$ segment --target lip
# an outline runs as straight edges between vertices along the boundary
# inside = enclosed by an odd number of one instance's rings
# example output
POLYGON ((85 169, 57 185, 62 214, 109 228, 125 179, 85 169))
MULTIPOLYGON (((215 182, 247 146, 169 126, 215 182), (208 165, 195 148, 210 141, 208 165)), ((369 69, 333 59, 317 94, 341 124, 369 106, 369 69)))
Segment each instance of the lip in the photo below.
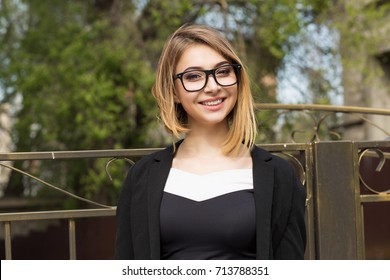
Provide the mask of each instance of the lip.
POLYGON ((223 99, 222 100, 222 102, 227 98, 223 97, 214 97, 216 98, 211 98, 203 100, 199 102, 200 104, 204 105, 203 103, 209 102, 213 102, 219 100, 223 99))
POLYGON ((202 107, 209 111, 217 111, 221 109, 224 105, 225 97, 219 97, 215 98, 212 98, 204 100, 203 100, 200 102, 199 103, 202 107), (217 100, 222 100, 221 102, 217 104, 211 105, 203 104, 206 102, 210 102, 219 101, 217 100))

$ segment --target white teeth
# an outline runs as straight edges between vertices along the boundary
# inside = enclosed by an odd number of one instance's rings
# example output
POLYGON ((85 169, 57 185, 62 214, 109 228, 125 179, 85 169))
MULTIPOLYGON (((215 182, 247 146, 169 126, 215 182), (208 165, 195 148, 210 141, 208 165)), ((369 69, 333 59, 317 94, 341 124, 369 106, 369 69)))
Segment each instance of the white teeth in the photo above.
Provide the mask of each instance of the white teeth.
POLYGON ((217 105, 221 103, 222 103, 223 99, 218 99, 218 100, 207 102, 202 102, 203 105, 212 106, 217 105))

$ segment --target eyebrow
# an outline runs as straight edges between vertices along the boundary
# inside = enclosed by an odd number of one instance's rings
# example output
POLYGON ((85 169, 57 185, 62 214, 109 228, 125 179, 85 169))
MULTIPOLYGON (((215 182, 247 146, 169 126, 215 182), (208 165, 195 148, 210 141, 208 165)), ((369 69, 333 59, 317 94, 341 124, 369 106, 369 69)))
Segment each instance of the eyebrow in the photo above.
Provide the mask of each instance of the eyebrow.
MULTIPOLYGON (((181 72, 185 72, 193 70, 204 70, 204 68, 199 66, 192 66, 187 68, 181 72)), ((230 64, 230 62, 225 60, 220 62, 213 66, 215 67, 211 68, 214 69, 225 64, 230 64)))

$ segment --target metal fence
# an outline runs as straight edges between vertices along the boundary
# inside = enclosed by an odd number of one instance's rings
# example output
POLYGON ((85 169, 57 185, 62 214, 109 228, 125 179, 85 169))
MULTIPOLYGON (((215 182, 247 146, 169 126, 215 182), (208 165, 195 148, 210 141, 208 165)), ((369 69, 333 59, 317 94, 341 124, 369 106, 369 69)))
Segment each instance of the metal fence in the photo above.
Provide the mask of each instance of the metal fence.
MULTIPOLYGON (((390 205, 390 192, 388 185, 390 181, 389 165, 386 161, 390 158, 390 141, 362 141, 358 142, 350 141, 316 141, 316 136, 310 142, 301 144, 295 143, 261 145, 261 147, 290 161, 294 166, 302 182, 307 190, 306 213, 306 221, 308 241, 305 259, 367 259, 366 251, 369 238, 365 234, 369 228, 367 226, 368 222, 377 217, 365 213, 366 206, 371 204, 390 205), (375 185, 380 182, 380 186, 375 185)), ((5 259, 12 259, 12 224, 16 222, 38 220, 68 220, 69 259, 77 259, 76 228, 75 221, 93 217, 111 217, 115 215, 115 206, 107 206, 91 201, 95 209, 5 213, 0 213, 0 223, 4 233, 5 259)), ((102 158, 107 159, 107 165, 115 159, 125 159, 131 161, 158 149, 125 149, 118 150, 47 152, 9 153, 0 154, 0 164, 5 168, 14 168, 4 162, 9 162, 39 160, 58 161, 70 159, 102 158)), ((389 250, 379 257, 383 258, 390 258, 390 244, 389 239, 382 239, 382 245, 389 250)), ((378 213, 387 225, 390 225, 390 219, 387 213, 378 213)), ((60 188, 52 185, 47 182, 39 181, 59 191, 65 191, 60 188)), ((77 199, 84 199, 67 193, 77 199)), ((16 170, 27 176, 22 170, 16 170)), ((389 226, 384 230, 390 230, 389 226)))
MULTIPOLYGON (((390 150, 390 141, 371 142, 333 141, 302 144, 283 144, 261 145, 267 150, 289 160, 295 167, 307 190, 307 206, 306 217, 308 240, 306 255, 307 259, 365 259, 364 224, 364 205, 369 203, 390 202, 390 196, 388 192, 379 190, 375 192, 375 187, 371 187, 363 180, 360 168, 363 158, 376 158, 380 167, 390 155, 386 150, 390 150), (362 192, 361 187, 362 182, 368 187, 369 193, 362 192)), ((12 213, 6 213, 0 214, 0 220, 4 229, 6 259, 12 259, 12 223, 18 221, 62 219, 68 220, 69 236, 69 253, 70 259, 76 259, 76 241, 75 220, 85 218, 115 216, 115 206, 98 209, 92 209, 12 213)), ((13 153, 0 155, 0 161, 31 160, 59 160, 67 158, 84 158, 88 157, 101 158, 128 158, 144 155, 154 151, 152 148, 145 150, 54 152, 28 153, 13 153)))
MULTIPOLYGON (((60 187, 55 186, 32 175, 16 168, 9 164, 2 163, 2 162, 31 161, 43 160, 56 161, 71 159, 106 158, 107 162, 106 169, 109 163, 116 159, 129 159, 146 155, 158 149, 130 149, 128 150, 114 150, 64 151, 42 152, 10 153, 0 154, 0 164, 4 168, 8 168, 28 176, 57 191, 62 192, 71 197, 88 203, 94 206, 94 209, 80 209, 72 210, 28 212, 4 213, 0 213, 0 222, 4 226, 5 258, 12 259, 12 223, 24 221, 55 220, 64 219, 68 221, 69 240, 69 259, 77 259, 76 230, 75 219, 83 219, 97 217, 115 216, 116 207, 106 205, 80 197, 60 187)), ((66 242, 66 240, 59 240, 59 242, 66 242)))
MULTIPOLYGON (((390 223, 386 208, 378 213, 378 217, 364 215, 364 210, 368 204, 377 203, 390 205, 390 189, 386 189, 390 181, 389 166, 384 164, 390 155, 390 141, 369 142, 336 141, 338 142, 322 142, 314 143, 313 150, 314 167, 313 186, 315 214, 315 239, 316 257, 320 259, 365 259, 366 240, 364 223, 381 216, 384 220, 388 232, 390 223), (384 185, 377 186, 369 185, 366 181, 368 179, 374 184, 380 183, 384 185), (364 177, 371 172, 370 179, 364 177), (370 171, 373 167, 375 169, 374 174, 370 171)), ((390 248, 388 238, 381 240, 383 248, 390 248)), ((390 251, 386 251, 380 258, 390 258, 390 251)))

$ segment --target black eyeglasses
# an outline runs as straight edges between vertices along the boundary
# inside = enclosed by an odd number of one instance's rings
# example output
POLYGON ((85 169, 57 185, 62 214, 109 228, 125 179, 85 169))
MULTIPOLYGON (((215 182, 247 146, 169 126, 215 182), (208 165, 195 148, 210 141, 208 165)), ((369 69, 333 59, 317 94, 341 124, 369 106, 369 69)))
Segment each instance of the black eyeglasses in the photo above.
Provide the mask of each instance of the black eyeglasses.
POLYGON ((194 92, 202 90, 207 84, 209 75, 212 74, 214 79, 218 85, 226 87, 227 86, 232 86, 238 82, 238 72, 243 67, 239 64, 224 64, 214 69, 208 70, 192 70, 183 72, 175 75, 174 78, 180 80, 185 90, 189 92, 194 92))

